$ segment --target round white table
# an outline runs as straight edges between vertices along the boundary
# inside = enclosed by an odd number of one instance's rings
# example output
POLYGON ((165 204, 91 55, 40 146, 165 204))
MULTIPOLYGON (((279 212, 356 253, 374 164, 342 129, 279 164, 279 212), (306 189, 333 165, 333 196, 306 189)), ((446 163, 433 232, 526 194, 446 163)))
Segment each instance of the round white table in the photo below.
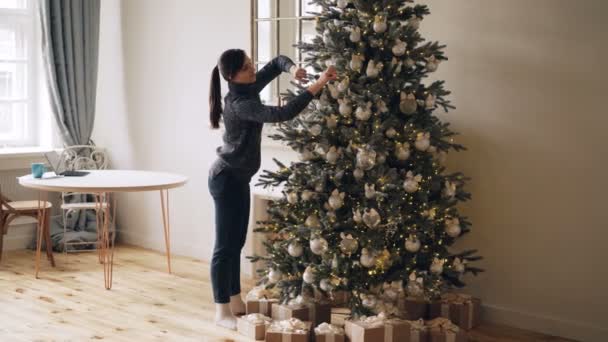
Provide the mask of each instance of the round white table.
MULTIPOLYGON (((91 173, 80 177, 71 177, 57 176, 52 172, 46 172, 41 179, 34 178, 29 174, 18 178, 19 184, 25 187, 39 190, 38 203, 38 210, 41 215, 43 209, 41 205, 47 198, 49 192, 78 192, 95 194, 96 203, 99 255, 100 261, 104 267, 104 281, 106 289, 111 289, 112 283, 114 243, 115 232, 110 236, 109 228, 110 216, 110 207, 115 212, 116 204, 116 198, 110 204, 110 197, 112 193, 125 192, 160 191, 162 216, 165 237, 168 272, 171 273, 170 249, 169 193, 169 189, 182 186, 189 180, 185 176, 169 173, 133 170, 83 170, 91 173)), ((41 252, 42 225, 38 224, 38 241, 36 255, 36 278, 38 277, 41 252)))

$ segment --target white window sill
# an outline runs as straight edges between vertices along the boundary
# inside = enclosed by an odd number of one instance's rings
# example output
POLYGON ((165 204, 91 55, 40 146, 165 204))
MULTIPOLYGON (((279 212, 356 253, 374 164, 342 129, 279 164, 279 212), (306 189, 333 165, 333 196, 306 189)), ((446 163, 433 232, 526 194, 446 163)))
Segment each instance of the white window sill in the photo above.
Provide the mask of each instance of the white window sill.
POLYGON ((0 148, 0 170, 9 170, 28 169, 31 167, 31 163, 38 162, 47 162, 43 154, 53 151, 62 151, 59 149, 55 149, 48 147, 16 147, 14 148, 0 148))

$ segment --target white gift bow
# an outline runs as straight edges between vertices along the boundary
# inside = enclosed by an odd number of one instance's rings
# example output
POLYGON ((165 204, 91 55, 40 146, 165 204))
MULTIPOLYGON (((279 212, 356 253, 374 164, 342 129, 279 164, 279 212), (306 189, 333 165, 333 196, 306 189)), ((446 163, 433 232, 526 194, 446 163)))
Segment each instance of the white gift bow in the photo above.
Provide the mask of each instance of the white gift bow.
POLYGON ((250 323, 255 325, 262 324, 270 323, 272 320, 268 317, 264 315, 257 313, 251 313, 253 314, 246 315, 244 318, 250 323))
POLYGON ((286 333, 295 334, 307 334, 307 325, 299 319, 295 318, 290 318, 290 319, 279 321, 275 321, 270 324, 267 331, 286 333))
POLYGON ((315 328, 315 333, 319 335, 325 335, 325 341, 328 342, 335 342, 335 335, 344 335, 344 329, 334 325, 324 322, 315 328))

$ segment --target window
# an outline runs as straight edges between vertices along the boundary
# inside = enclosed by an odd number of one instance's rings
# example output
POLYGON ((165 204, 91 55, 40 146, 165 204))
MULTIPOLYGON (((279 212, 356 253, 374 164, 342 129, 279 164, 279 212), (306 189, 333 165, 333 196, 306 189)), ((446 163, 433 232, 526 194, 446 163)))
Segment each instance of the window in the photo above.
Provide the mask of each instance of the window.
POLYGON ((35 31, 34 0, 0 0, 0 147, 9 147, 32 146, 37 145, 37 129, 35 116, 37 96, 37 77, 36 58, 38 54, 35 48, 35 31))
MULTIPOLYGON (((308 4, 309 0, 252 0, 252 51, 251 55, 258 70, 277 55, 285 55, 289 57, 298 65, 303 65, 303 55, 292 45, 300 41, 311 42, 316 33, 314 26, 314 16, 309 12, 320 12, 316 5, 308 4)), ((263 102, 270 104, 277 104, 281 93, 288 89, 293 87, 290 83, 291 79, 289 75, 283 74, 264 89, 260 96, 263 102)))
MULTIPOLYGON (((300 41, 309 42, 316 36, 314 16, 309 12, 320 12, 320 8, 315 5, 308 4, 310 0, 251 0, 252 19, 251 38, 251 56, 258 70, 272 59, 278 55, 284 55, 290 57, 299 67, 304 65, 304 56, 292 45, 300 41)), ((292 77, 284 73, 267 86, 260 94, 261 102, 271 105, 281 104, 280 95, 288 89, 296 88, 291 84, 292 77)), ((267 146, 281 146, 279 143, 266 137, 267 135, 275 133, 274 125, 264 125, 264 135, 263 144, 267 146)), ((307 68, 309 72, 313 72, 312 68, 307 68)))

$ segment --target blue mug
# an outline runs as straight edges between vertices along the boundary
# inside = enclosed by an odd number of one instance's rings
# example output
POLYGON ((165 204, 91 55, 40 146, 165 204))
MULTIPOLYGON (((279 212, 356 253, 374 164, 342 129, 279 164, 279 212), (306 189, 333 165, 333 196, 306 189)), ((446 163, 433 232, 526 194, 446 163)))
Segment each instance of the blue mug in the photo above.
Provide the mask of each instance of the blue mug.
POLYGON ((45 167, 44 163, 32 163, 31 166, 32 176, 35 178, 42 178, 43 175, 45 171, 45 167))

